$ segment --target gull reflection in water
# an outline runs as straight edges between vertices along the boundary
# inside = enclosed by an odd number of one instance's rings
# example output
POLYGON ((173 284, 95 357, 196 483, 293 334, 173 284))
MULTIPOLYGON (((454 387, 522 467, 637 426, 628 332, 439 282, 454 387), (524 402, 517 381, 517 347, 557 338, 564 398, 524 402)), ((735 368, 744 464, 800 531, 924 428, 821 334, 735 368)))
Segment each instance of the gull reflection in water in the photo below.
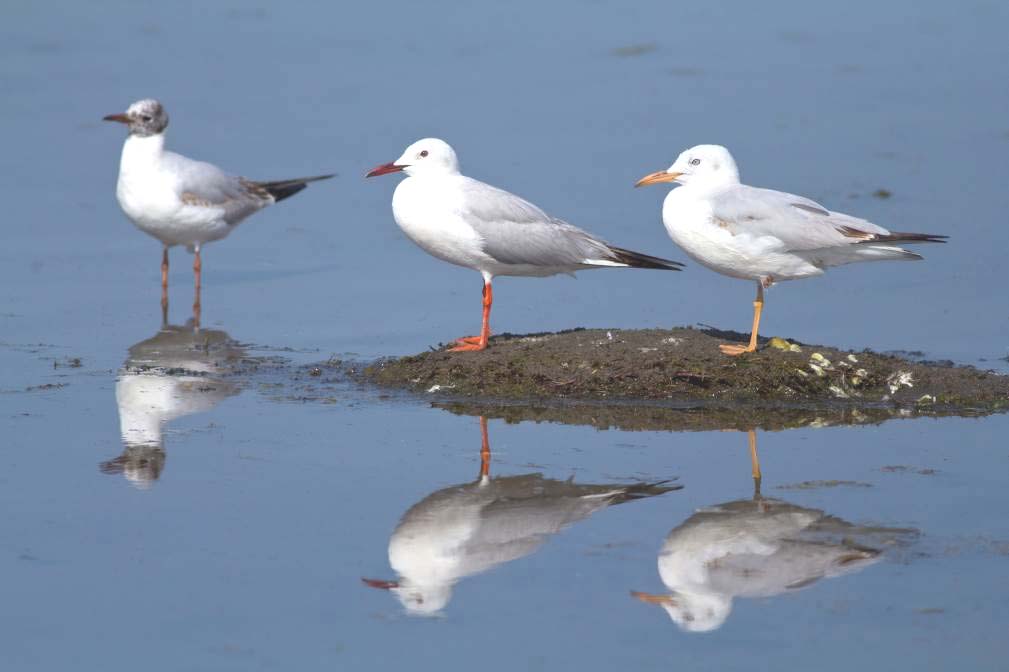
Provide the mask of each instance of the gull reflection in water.
POLYGON ((480 475, 474 482, 448 487, 434 492, 410 508, 403 516, 390 538, 388 552, 390 565, 400 578, 394 581, 363 579, 365 585, 391 591, 410 615, 436 615, 449 603, 455 583, 464 578, 485 572, 497 566, 532 554, 546 541, 566 527, 612 505, 662 494, 683 487, 667 482, 624 484, 578 484, 570 480, 549 479, 538 473, 501 477, 490 477, 490 453, 485 416, 480 416, 482 440, 480 475))
POLYGON ((807 588, 821 579, 856 573, 880 560, 883 547, 907 543, 919 535, 916 529, 872 527, 855 525, 821 511, 762 496, 760 492, 760 474, 756 456, 755 432, 749 431, 755 489, 753 498, 718 504, 701 509, 667 535, 658 558, 659 575, 668 592, 663 594, 632 592, 633 596, 644 602, 660 605, 681 629, 688 632, 708 632, 720 628, 729 616, 734 598, 767 598, 807 588))
POLYGON ((225 398, 238 394, 240 388, 235 384, 222 379, 244 355, 244 351, 234 343, 226 332, 218 330, 199 330, 191 320, 186 326, 164 325, 156 335, 130 347, 126 361, 118 373, 116 394, 124 452, 119 456, 100 464, 102 473, 121 474, 137 488, 149 488, 160 476, 165 464, 164 435, 166 424, 177 418, 210 410, 225 398))

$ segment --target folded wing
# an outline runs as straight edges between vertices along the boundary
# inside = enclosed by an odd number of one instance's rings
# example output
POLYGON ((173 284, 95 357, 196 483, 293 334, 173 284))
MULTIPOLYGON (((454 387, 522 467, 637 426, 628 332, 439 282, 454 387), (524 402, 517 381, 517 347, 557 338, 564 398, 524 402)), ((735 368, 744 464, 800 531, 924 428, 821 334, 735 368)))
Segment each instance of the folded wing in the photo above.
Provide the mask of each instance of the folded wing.
POLYGON ((459 215, 481 236, 483 252, 502 264, 537 266, 547 268, 570 268, 598 266, 639 266, 675 270, 680 264, 617 248, 573 225, 549 215, 533 204, 515 195, 473 179, 465 178, 459 215))
POLYGON ((274 202, 274 198, 264 189, 240 177, 228 174, 213 164, 194 160, 171 152, 166 152, 163 158, 163 165, 170 170, 175 178, 175 190, 181 201, 189 206, 222 209, 223 218, 230 223, 236 223, 250 214, 274 202))
POLYGON ((747 235, 764 239, 767 251, 802 252, 868 244, 890 244, 900 242, 945 242, 946 236, 928 234, 893 232, 863 219, 828 210, 814 201, 789 193, 737 184, 713 198, 713 216, 716 221, 738 235, 747 235))

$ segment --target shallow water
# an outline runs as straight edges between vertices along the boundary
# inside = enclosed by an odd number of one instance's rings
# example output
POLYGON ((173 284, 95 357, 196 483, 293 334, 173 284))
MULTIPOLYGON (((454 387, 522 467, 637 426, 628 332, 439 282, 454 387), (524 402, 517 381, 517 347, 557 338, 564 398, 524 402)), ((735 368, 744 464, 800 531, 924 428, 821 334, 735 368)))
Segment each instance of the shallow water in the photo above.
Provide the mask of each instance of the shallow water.
MULTIPOLYGON (((0 26, 0 119, 6 244, 0 248, 0 421, 3 431, 0 538, 3 669, 371 669, 695 668, 998 668, 1006 663, 1006 418, 901 420, 863 427, 812 427, 758 434, 763 498, 755 502, 745 432, 604 432, 588 426, 488 421, 489 483, 481 489, 481 421, 411 398, 308 376, 306 362, 408 353, 474 330, 478 316, 478 276, 426 258, 397 232, 388 209, 395 178, 361 179, 421 135, 441 135, 457 146, 466 172, 525 195, 549 210, 627 247, 682 260, 658 221, 662 189, 633 191, 632 183, 696 142, 722 142, 734 151, 749 182, 792 190, 895 228, 951 234, 951 244, 924 248, 925 262, 852 266, 769 292, 765 333, 846 347, 907 350, 1003 370, 1009 333, 1004 300, 1004 158, 1009 142, 1005 6, 997 3, 850 3, 837 7, 565 3, 456 6, 439 3, 306 6, 78 4, 6 6, 0 26), (172 147, 261 179, 337 170, 341 175, 250 219, 204 255, 203 329, 192 347, 189 255, 173 251, 171 333, 160 337, 158 244, 133 230, 112 195, 122 131, 97 120, 149 94, 167 103, 172 147), (697 559, 741 525, 760 558, 724 555, 708 584, 696 576, 697 559), (620 502, 622 486, 664 482, 667 491, 620 502), (774 537, 779 513, 805 529, 774 537), (811 581, 818 560, 840 575, 811 581), (704 540, 671 546, 697 528, 704 540), (674 598, 642 602, 631 591, 674 598)), ((752 289, 692 265, 685 273, 608 272, 498 283, 494 322, 498 331, 544 331, 579 326, 649 327, 699 323, 746 329, 752 289)))

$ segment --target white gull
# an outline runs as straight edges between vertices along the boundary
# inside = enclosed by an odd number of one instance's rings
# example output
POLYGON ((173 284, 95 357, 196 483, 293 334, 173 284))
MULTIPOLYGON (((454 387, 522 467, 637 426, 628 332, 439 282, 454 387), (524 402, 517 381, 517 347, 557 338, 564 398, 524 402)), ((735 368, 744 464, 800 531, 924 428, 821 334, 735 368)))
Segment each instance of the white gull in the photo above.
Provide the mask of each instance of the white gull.
POLYGON ((663 221, 670 236, 691 258, 717 272, 733 277, 755 281, 758 286, 749 345, 721 345, 721 350, 730 356, 756 351, 764 289, 777 282, 821 275, 827 268, 855 262, 881 260, 920 260, 921 256, 895 245, 900 243, 945 242, 946 236, 916 233, 892 232, 863 219, 830 210, 807 198, 783 192, 741 184, 736 163, 727 148, 716 145, 699 145, 683 152, 668 169, 647 175, 637 182, 636 187, 668 181, 683 185, 666 195, 662 212, 663 221))
POLYGON ((679 270, 682 264, 616 247, 581 229, 549 215, 533 204, 515 195, 461 174, 455 151, 443 139, 425 138, 410 145, 396 161, 379 166, 368 173, 368 177, 403 171, 409 176, 396 187, 392 203, 394 220, 409 238, 427 252, 443 261, 480 271, 484 281, 482 326, 480 336, 458 338, 454 351, 484 350, 490 334, 489 316, 493 300, 492 279, 500 275, 540 277, 594 268, 621 267, 679 270))

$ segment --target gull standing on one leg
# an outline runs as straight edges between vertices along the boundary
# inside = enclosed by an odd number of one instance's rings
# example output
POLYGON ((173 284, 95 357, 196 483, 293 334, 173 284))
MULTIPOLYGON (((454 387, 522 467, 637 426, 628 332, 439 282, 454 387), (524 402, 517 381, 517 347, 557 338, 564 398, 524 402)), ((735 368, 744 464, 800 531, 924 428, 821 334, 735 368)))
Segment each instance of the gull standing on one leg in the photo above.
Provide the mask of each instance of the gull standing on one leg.
POLYGON ((721 352, 733 356, 756 351, 764 289, 776 282, 820 275, 829 267, 857 262, 881 260, 921 260, 922 256, 899 247, 893 243, 945 242, 947 236, 917 233, 892 232, 865 220, 827 209, 812 200, 788 193, 741 184, 736 163, 727 148, 717 145, 699 145, 682 152, 670 168, 644 176, 635 186, 675 181, 682 186, 666 195, 662 212, 663 222, 672 240, 692 258, 711 269, 728 276, 756 281, 757 287, 751 336, 748 345, 720 345, 721 352))
POLYGON ((490 333, 489 317, 493 299, 492 278, 499 275, 541 277, 601 267, 624 267, 679 270, 682 264, 618 248, 562 220, 552 217, 522 198, 461 174, 455 151, 441 139, 427 138, 411 144, 397 161, 379 166, 366 175, 370 177, 403 171, 409 176, 396 187, 392 203, 395 221, 411 240, 432 255, 447 262, 479 271, 484 279, 482 325, 480 336, 459 338, 453 351, 472 351, 486 349, 490 333))
POLYGON ((120 205, 127 216, 140 230, 158 239, 163 244, 162 267, 162 318, 167 319, 168 248, 182 244, 195 253, 194 268, 195 289, 194 316, 199 321, 201 278, 201 245, 226 237, 244 219, 255 212, 304 189, 307 183, 334 177, 327 175, 266 182, 257 182, 228 174, 212 164, 196 161, 164 149, 165 132, 169 119, 161 103, 151 98, 134 102, 125 113, 104 116, 104 120, 127 124, 129 133, 123 147, 116 193, 120 205))

